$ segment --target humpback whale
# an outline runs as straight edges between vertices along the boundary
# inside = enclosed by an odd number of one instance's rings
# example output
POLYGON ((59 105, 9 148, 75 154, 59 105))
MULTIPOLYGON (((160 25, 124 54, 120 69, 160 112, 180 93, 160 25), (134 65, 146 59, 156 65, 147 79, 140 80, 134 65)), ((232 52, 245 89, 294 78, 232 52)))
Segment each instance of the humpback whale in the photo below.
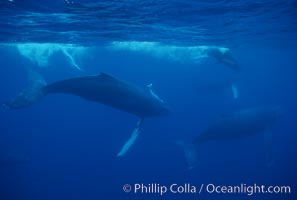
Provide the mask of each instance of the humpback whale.
POLYGON ((143 89, 123 80, 118 79, 113 76, 106 73, 100 73, 100 75, 71 78, 48 84, 44 80, 40 75, 35 72, 29 71, 29 87, 22 91, 19 95, 9 102, 5 103, 4 106, 10 109, 18 109, 30 106, 43 97, 49 94, 60 93, 70 94, 82 97, 87 100, 94 101, 132 114, 140 118, 140 119, 130 138, 126 143, 118 155, 120 156, 126 153, 126 152, 135 141, 140 131, 143 119, 150 117, 163 116, 169 114, 169 109, 167 105, 153 93, 151 88, 143 89))
MULTIPOLYGON (((178 144, 183 146, 189 169, 195 167, 196 160, 197 148, 203 143, 211 141, 220 141, 236 139, 244 138, 258 133, 267 131, 276 121, 282 113, 280 107, 270 107, 268 108, 255 108, 247 109, 228 114, 226 114, 210 126, 197 137, 188 144, 179 141, 178 144)), ((271 145, 271 135, 268 130, 266 136, 266 150, 270 151, 271 145)), ((266 156, 268 162, 271 162, 271 157, 270 152, 266 152, 266 156)))
POLYGON ((207 53, 208 54, 216 58, 219 62, 224 64, 230 68, 231 69, 235 71, 241 71, 241 69, 238 63, 232 55, 230 51, 230 49, 226 48, 209 47, 207 53))
POLYGON ((233 56, 230 49, 225 47, 204 45, 194 46, 178 46, 162 44, 157 42, 139 41, 113 41, 108 47, 109 49, 116 50, 128 50, 134 52, 142 52, 147 54, 152 55, 158 58, 162 58, 169 59, 175 61, 182 61, 180 62, 189 61, 195 63, 199 63, 201 59, 208 57, 214 57, 218 62, 223 64, 232 70, 237 72, 241 71, 241 67, 233 56))

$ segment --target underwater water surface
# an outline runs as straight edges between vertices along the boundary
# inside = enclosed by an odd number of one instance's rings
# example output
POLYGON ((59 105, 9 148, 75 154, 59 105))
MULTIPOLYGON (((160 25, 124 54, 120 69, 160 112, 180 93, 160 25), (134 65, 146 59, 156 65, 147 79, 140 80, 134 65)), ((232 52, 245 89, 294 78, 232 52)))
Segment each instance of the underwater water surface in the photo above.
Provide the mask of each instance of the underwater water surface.
POLYGON ((0 4, 0 74, 0 102, 2 106, 0 110, 0 200, 32 200, 47 199, 51 200, 140 199, 295 199, 296 194, 297 88, 297 37, 297 1, 245 1, 143 0, 136 1, 60 0, 51 1, 15 0, 2 0, 0 4), (265 185, 265 192, 254 187, 265 185), (240 187, 238 193, 230 190, 236 186, 240 187), (85 77, 79 82, 72 77, 85 77), (96 91, 103 91, 102 96, 96 96, 96 91), (139 118, 144 118, 143 123, 137 124, 139 118), (223 185, 230 189, 222 191, 223 185), (54 87, 55 82, 61 83, 54 87))

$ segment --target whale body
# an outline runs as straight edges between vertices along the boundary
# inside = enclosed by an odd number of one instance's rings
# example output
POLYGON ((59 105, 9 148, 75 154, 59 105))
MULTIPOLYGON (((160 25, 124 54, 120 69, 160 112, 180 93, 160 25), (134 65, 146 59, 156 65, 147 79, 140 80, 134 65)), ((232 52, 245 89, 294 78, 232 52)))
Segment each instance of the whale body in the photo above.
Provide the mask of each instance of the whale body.
POLYGON ((199 144, 207 141, 216 140, 223 140, 238 139, 242 138, 262 132, 272 126, 277 119, 280 113, 278 108, 263 108, 261 109, 255 108, 251 109, 248 109, 228 114, 226 114, 200 134, 193 142, 193 144, 199 144))
POLYGON ((93 101, 107 105, 132 114, 142 118, 166 115, 169 111, 168 107, 163 102, 151 95, 149 91, 136 86, 132 84, 114 77, 105 73, 98 74, 100 75, 71 78, 56 82, 47 85, 38 74, 31 74, 34 80, 30 87, 27 88, 23 91, 13 100, 5 104, 9 109, 18 109, 30 106, 42 97, 49 94, 58 93, 70 94, 82 97, 87 100, 93 101))
MULTIPOLYGON (((263 132, 267 131, 277 120, 282 114, 280 107, 269 107, 265 108, 255 108, 247 109, 232 113, 226 114, 210 126, 197 137, 189 143, 184 143, 179 141, 178 144, 183 146, 189 169, 195 167, 197 154, 197 148, 203 143, 211 141, 222 141, 239 139, 244 138, 263 132)), ((271 151, 271 142, 271 135, 267 133, 266 141, 267 159, 271 159, 271 151)), ((271 160, 267 161, 271 163, 271 160)))

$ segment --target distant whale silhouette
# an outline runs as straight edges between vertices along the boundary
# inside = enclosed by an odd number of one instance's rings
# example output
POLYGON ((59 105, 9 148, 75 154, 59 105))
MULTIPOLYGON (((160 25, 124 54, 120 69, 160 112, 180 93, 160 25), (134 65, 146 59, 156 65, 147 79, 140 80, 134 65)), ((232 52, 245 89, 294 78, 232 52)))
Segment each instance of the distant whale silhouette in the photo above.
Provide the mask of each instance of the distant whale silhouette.
POLYGON ((167 115, 169 110, 165 103, 154 95, 153 96, 151 87, 144 89, 142 89, 132 84, 114 77, 108 74, 104 73, 94 76, 87 76, 67 79, 50 84, 46 84, 43 78, 37 73, 30 71, 29 76, 30 86, 24 90, 15 98, 11 101, 4 104, 8 109, 18 109, 27 107, 33 104, 38 100, 48 94, 57 93, 63 93, 75 95, 91 101, 95 101, 132 114, 138 116, 140 120, 130 139, 119 154, 119 156, 124 154, 134 142, 140 131, 141 125, 144 118, 167 115))
MULTIPOLYGON (((225 115, 216 122, 210 126, 198 136, 198 137, 188 144, 181 142, 177 142, 184 147, 185 153, 189 168, 194 168, 196 160, 196 155, 197 147, 201 144, 210 141, 220 141, 236 139, 244 138, 261 132, 265 131, 271 127, 279 117, 281 113, 280 107, 271 107, 269 108, 256 108, 248 109, 228 114, 225 115)), ((271 137, 270 133, 267 133, 266 142, 268 151, 271 147, 271 137)), ((267 159, 271 159, 271 155, 269 155, 271 152, 267 152, 267 159)), ((267 160, 270 162, 272 160, 267 160)))
POLYGON ((225 47, 215 46, 202 45, 198 46, 178 46, 162 44, 157 42, 139 41, 115 41, 110 44, 109 48, 115 50, 123 50, 127 51, 128 50, 134 52, 142 52, 147 54, 152 55, 158 58, 166 58, 171 60, 184 62, 185 61, 190 61, 199 63, 199 61, 203 58, 209 57, 213 57, 226 66, 234 71, 242 71, 240 66, 233 56, 230 49, 225 47))

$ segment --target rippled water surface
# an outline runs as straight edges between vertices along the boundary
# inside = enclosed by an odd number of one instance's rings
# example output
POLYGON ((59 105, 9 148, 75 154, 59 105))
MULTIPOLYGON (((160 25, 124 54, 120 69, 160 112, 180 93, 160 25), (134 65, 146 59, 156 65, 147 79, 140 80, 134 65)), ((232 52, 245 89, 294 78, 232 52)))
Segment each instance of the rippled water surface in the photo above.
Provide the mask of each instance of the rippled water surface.
POLYGON ((295 43, 296 39, 295 35, 297 27, 297 4, 295 0, 283 1, 266 0, 260 1, 223 1, 194 1, 170 0, 116 1, 112 0, 100 1, 50 1, 14 0, 8 1, 2 0, 0 4, 1 19, 0 42, 45 42, 80 43, 91 45, 117 40, 156 41, 183 45, 216 44, 236 46, 250 42, 271 43, 280 44, 284 42, 290 44, 295 43))

